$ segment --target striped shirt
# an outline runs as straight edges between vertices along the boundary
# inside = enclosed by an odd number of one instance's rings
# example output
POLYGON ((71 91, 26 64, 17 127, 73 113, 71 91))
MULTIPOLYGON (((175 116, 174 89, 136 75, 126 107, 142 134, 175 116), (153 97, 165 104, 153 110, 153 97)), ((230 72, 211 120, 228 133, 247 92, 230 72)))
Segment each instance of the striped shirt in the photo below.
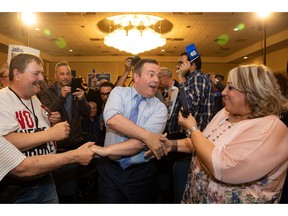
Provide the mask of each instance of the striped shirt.
POLYGON ((0 136, 0 177, 0 181, 13 169, 19 165, 26 157, 26 156, 21 153, 14 145, 7 141, 4 137, 0 136))
MULTIPOLYGON (((215 95, 214 93, 213 86, 209 79, 203 72, 197 70, 193 72, 186 75, 186 82, 179 84, 179 90, 183 89, 189 110, 189 111, 194 117, 196 119, 198 128, 202 131, 207 125, 213 117, 214 109, 214 100, 215 95)), ((170 119, 168 120, 166 128, 167 131, 172 134, 180 131, 180 128, 178 124, 178 113, 181 107, 181 102, 178 96, 175 104, 173 112, 170 119)))

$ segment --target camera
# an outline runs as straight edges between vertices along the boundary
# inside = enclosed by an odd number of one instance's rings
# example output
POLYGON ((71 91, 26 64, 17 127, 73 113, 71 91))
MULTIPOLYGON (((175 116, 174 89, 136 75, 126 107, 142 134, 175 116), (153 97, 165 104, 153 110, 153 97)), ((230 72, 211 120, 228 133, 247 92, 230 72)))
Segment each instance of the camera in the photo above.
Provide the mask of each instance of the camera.
POLYGON ((137 62, 141 60, 142 59, 138 56, 133 56, 129 57, 131 58, 131 66, 135 67, 134 66, 138 63, 137 62))

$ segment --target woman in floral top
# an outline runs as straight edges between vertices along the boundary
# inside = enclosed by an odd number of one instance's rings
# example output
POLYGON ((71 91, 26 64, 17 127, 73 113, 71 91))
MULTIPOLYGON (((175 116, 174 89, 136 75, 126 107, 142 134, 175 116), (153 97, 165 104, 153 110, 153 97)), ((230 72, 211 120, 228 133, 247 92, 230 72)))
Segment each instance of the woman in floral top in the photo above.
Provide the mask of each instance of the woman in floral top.
POLYGON ((190 115, 186 119, 179 112, 179 123, 187 132, 187 139, 177 140, 170 140, 163 138, 167 151, 192 152, 192 158, 186 186, 182 199, 182 203, 278 203, 280 199, 285 178, 288 166, 288 129, 279 119, 279 115, 283 110, 287 109, 287 99, 281 96, 280 92, 276 84, 273 72, 265 66, 248 65, 245 65, 232 69, 229 73, 227 85, 222 93, 225 106, 212 120, 202 133, 197 127, 195 119, 190 115))

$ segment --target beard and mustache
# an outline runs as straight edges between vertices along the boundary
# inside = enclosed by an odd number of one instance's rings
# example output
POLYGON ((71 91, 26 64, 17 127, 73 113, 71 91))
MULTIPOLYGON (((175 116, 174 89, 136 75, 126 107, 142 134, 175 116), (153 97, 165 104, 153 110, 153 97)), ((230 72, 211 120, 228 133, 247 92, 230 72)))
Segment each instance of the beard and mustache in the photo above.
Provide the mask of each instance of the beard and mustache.
POLYGON ((62 87, 66 86, 70 86, 71 82, 71 81, 64 79, 66 80, 64 80, 60 82, 59 83, 60 86, 62 87))

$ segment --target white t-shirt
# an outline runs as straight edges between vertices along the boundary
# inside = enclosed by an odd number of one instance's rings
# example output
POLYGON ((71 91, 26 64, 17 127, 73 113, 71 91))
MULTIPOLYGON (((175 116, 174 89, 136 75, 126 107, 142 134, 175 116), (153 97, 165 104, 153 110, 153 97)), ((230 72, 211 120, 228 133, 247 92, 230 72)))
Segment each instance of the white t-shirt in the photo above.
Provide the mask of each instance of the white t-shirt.
MULTIPOLYGON (((33 96, 28 100, 20 99, 7 87, 0 90, 0 117, 1 121, 0 128, 0 135, 4 136, 12 132, 33 133, 37 131, 37 119, 38 121, 38 131, 42 130, 46 130, 50 127, 50 123, 48 118, 45 113, 45 109, 41 108, 41 103, 37 97, 33 96), (34 117, 37 116, 37 118, 34 117)), ((55 143, 51 141, 25 151, 22 153, 28 157, 31 156, 49 154, 56 153, 55 143)))

